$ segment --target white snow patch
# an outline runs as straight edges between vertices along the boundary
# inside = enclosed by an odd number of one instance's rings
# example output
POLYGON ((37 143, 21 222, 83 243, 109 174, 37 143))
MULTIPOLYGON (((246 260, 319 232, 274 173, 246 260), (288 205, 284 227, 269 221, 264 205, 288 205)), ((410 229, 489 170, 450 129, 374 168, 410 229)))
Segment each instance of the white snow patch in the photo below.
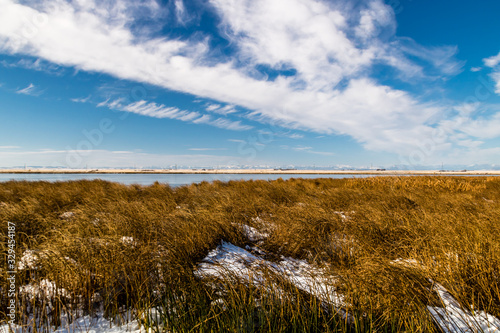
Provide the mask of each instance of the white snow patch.
POLYGON ((263 240, 269 237, 269 233, 263 233, 256 229, 256 228, 246 225, 242 225, 242 230, 248 240, 252 242, 255 242, 263 240))
POLYGON ((211 251, 205 259, 198 266, 197 275, 204 277, 212 277, 223 278, 229 275, 235 276, 251 282, 256 285, 262 285, 264 278, 261 272, 262 269, 267 269, 273 271, 286 279, 298 288, 311 294, 317 297, 324 302, 337 306, 345 305, 342 296, 336 293, 334 285, 335 279, 329 275, 322 269, 309 264, 304 260, 298 260, 291 258, 283 258, 279 263, 275 263, 268 261, 232 244, 223 241, 215 250, 211 251))
POLYGON ((17 264, 17 266, 18 270, 33 269, 37 269, 41 268, 37 265, 39 260, 38 256, 37 256, 33 250, 25 250, 22 256, 19 260, 17 264))
POLYGON ((332 213, 339 215, 341 217, 342 221, 346 221, 351 219, 350 214, 354 214, 355 212, 356 211, 347 212, 339 211, 335 211, 332 213))
MULTIPOLYGON (((261 233, 264 233, 269 236, 269 233, 271 233, 275 231, 277 226, 273 223, 263 219, 258 216, 256 217, 251 218, 252 223, 258 227, 261 233)), ((269 217, 272 217, 272 214, 269 214, 269 217)))
POLYGON ((466 310, 463 310, 457 300, 441 285, 436 283, 433 289, 437 292, 443 304, 444 308, 440 307, 427 307, 436 322, 445 333, 473 333, 480 332, 489 333, 500 332, 500 320, 492 315, 488 314, 483 311, 479 311, 472 313, 466 310))
POLYGON ((73 218, 75 215, 75 213, 70 211, 66 212, 65 212, 60 215, 59 218, 67 220, 73 218))
POLYGON ((76 262, 77 261, 69 257, 66 256, 64 257, 66 261, 67 261, 73 265, 77 266, 79 264, 76 262))
POLYGON ((265 221, 259 217, 257 216, 258 217, 251 218, 251 220, 252 222, 260 224, 265 223, 265 221))
POLYGON ((133 237, 125 236, 123 236, 120 240, 122 244, 129 246, 134 247, 138 244, 137 243, 133 237))
POLYGON ((259 263, 265 263, 265 260, 259 258, 247 251, 230 243, 224 242, 215 249, 212 250, 198 267, 197 274, 200 276, 210 276, 220 278, 230 275, 248 280, 250 280, 250 276, 254 276, 252 269, 258 267, 259 263))
POLYGON ((399 258, 390 262, 391 264, 404 266, 407 267, 419 267, 421 266, 417 260, 409 258, 405 259, 401 258, 399 258))
POLYGON ((19 287, 19 294, 27 295, 29 299, 38 298, 45 298, 49 301, 51 297, 59 296, 57 297, 69 297, 69 293, 63 288, 57 288, 56 283, 46 279, 42 279, 39 284, 32 284, 32 283, 19 287))
MULTIPOLYGON (((131 321, 128 323, 121 325, 116 325, 111 321, 103 317, 102 313, 95 316, 85 316, 77 319, 70 323, 64 318, 62 318, 62 325, 56 328, 52 327, 47 331, 51 333, 78 333, 82 332, 91 333, 120 333, 124 332, 143 333, 147 332, 144 328, 140 326, 137 320, 131 321)), ((9 324, 0 325, 0 333, 9 333, 13 332, 17 333, 32 332, 32 327, 29 328, 16 325, 12 325, 9 330, 9 324)))
POLYGON ((337 307, 346 305, 343 296, 337 293, 334 284, 336 281, 335 277, 330 276, 322 269, 309 264, 304 260, 299 260, 285 257, 279 264, 280 271, 286 275, 288 280, 298 288, 315 296, 322 301, 337 307))

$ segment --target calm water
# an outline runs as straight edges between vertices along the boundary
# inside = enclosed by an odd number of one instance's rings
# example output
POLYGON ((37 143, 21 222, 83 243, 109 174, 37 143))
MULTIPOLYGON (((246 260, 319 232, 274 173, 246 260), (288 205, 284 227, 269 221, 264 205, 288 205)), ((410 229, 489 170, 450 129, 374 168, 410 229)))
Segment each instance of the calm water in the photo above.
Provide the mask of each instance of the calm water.
POLYGON ((170 186, 175 187, 195 183, 199 183, 203 181, 211 181, 218 180, 222 181, 237 180, 275 180, 279 178, 285 179, 296 178, 312 179, 317 178, 357 178, 372 177, 372 175, 315 175, 293 174, 282 175, 266 174, 0 174, 0 182, 9 180, 52 181, 83 180, 81 179, 91 180, 98 179, 126 184, 131 184, 150 185, 157 181, 161 183, 168 183, 170 186))

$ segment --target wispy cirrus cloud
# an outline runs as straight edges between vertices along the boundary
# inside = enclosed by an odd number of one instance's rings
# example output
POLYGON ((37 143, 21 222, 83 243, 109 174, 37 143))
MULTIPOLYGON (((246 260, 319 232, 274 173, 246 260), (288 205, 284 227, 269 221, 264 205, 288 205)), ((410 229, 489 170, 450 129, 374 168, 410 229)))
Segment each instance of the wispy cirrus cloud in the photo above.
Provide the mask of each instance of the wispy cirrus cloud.
POLYGON ((289 138, 294 139, 300 139, 304 138, 304 135, 296 133, 295 133, 288 135, 289 138))
MULTIPOLYGON (((458 61, 455 57, 458 52, 458 48, 454 46, 426 47, 417 43, 412 39, 408 38, 400 38, 394 42, 395 48, 390 51, 395 52, 403 52, 395 58, 404 59, 403 63, 408 64, 412 63, 405 57, 406 55, 415 57, 431 65, 425 69, 422 66, 413 68, 409 71, 418 76, 423 76, 429 78, 441 77, 449 75, 451 76, 456 75, 463 71, 465 61, 458 61)), ((404 73, 408 73, 404 66, 400 68, 404 73)), ((414 63, 412 66, 416 66, 414 63)))
POLYGON ((143 100, 127 104, 123 104, 122 100, 118 99, 113 101, 105 101, 98 104, 98 107, 107 107, 111 109, 128 112, 150 117, 162 119, 174 119, 187 122, 191 122, 197 124, 204 124, 224 129, 239 131, 252 129, 252 126, 242 124, 241 121, 234 121, 223 118, 215 118, 210 115, 204 114, 194 111, 190 111, 182 110, 176 107, 170 107, 160 104, 143 100))
POLYGON ((214 111, 222 107, 220 106, 222 105, 216 104, 209 104, 206 106, 206 110, 209 111, 214 111))
MULTIPOLYGON (((312 154, 327 156, 331 156, 336 155, 332 152, 317 151, 312 148, 314 147, 306 146, 299 146, 301 145, 293 147, 291 149, 298 152, 302 152, 312 154)), ((282 149, 287 149, 290 147, 286 146, 283 146, 282 149)))
POLYGON ((479 103, 474 104, 466 104, 457 109, 461 112, 458 115, 441 123, 441 128, 446 128, 448 132, 453 133, 461 144, 467 146, 472 142, 474 142, 474 147, 477 147, 481 141, 477 140, 486 140, 500 137, 500 105, 493 105, 486 107, 480 107, 479 103), (476 114, 484 113, 485 109, 495 110, 497 111, 488 116, 473 116, 476 114), (475 140, 471 140, 470 138, 475 138, 475 140))
POLYGON ((187 20, 189 20, 189 16, 186 11, 183 0, 175 0, 174 3, 174 5, 176 13, 177 22, 182 25, 185 25, 187 20))
POLYGON ((209 104, 205 107, 207 111, 219 114, 224 115, 235 113, 237 112, 234 105, 228 105, 224 106, 217 104, 209 104))
POLYGON ((312 147, 304 146, 295 146, 297 147, 293 147, 292 149, 298 151, 307 151, 312 149, 312 147))
MULTIPOLYGON (((91 97, 91 95, 88 96, 84 98, 83 97, 81 98, 73 98, 69 99, 73 102, 78 103, 86 103, 90 101, 91 97)), ((103 105, 104 107, 104 104, 103 105)))
POLYGON ((43 92, 34 85, 35 84, 30 83, 27 87, 17 90, 16 93, 19 94, 34 96, 40 96, 43 92))
POLYGON ((64 69, 57 65, 53 63, 48 62, 41 59, 33 59, 23 58, 19 60, 11 62, 4 60, 0 61, 1 65, 8 68, 23 68, 25 69, 39 71, 58 76, 63 74, 64 69))
POLYGON ((252 129, 253 127, 249 125, 244 125, 239 121, 232 121, 228 119, 222 118, 218 118, 214 119, 214 118, 208 115, 205 115, 200 118, 193 121, 195 123, 201 124, 205 124, 223 129, 239 131, 248 130, 252 129))

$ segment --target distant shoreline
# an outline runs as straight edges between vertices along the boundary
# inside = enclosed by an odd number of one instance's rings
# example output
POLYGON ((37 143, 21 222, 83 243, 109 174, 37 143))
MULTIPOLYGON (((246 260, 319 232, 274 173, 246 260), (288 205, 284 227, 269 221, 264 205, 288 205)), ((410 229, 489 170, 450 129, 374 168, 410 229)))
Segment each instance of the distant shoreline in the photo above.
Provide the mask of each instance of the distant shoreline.
POLYGON ((475 175, 479 176, 496 175, 500 175, 500 170, 474 170, 452 171, 428 170, 307 170, 285 169, 177 169, 116 169, 43 169, 0 169, 0 174, 278 174, 292 174, 339 175, 475 175))

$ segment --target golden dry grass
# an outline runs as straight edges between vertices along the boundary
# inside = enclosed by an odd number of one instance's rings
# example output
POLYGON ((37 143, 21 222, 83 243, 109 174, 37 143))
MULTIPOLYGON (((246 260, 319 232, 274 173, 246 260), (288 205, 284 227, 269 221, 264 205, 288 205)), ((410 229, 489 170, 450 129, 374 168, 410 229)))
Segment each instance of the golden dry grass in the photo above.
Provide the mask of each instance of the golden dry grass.
MULTIPOLYGON (((72 315, 102 311, 110 318, 131 309, 146 325, 158 331, 199 332, 257 331, 261 332, 394 331, 428 332, 438 330, 426 309, 426 305, 438 305, 438 299, 431 290, 432 280, 445 286, 465 309, 483 310, 499 318, 500 312, 500 179, 493 177, 378 177, 357 179, 333 179, 209 182, 176 188, 157 183, 150 186, 128 186, 101 181, 43 182, 0 182, 1 253, 7 253, 7 220, 16 224, 17 260, 28 250, 32 250, 37 261, 34 267, 17 272, 17 285, 38 284, 43 280, 53 281, 62 290, 49 298, 32 298, 18 292, 18 318, 27 325, 28 313, 44 320, 44 326, 57 325, 61 314, 72 315), (330 271, 348 304, 345 310, 353 315, 354 321, 347 322, 315 298, 290 285, 278 276, 269 275, 268 287, 261 288, 228 278, 222 281, 201 280, 193 273, 197 263, 223 240, 242 246, 249 243, 238 226, 244 223, 271 234, 258 246, 267 252, 270 260, 285 256, 306 260, 330 271), (147 311, 152 306, 160 310, 163 322, 159 324, 148 320, 147 311), (222 298, 224 306, 213 302, 222 298)), ((0 309, 6 309, 6 257, 0 266, 1 288, 0 309)), ((5 314, 0 311, 0 320, 6 320, 5 314)))

